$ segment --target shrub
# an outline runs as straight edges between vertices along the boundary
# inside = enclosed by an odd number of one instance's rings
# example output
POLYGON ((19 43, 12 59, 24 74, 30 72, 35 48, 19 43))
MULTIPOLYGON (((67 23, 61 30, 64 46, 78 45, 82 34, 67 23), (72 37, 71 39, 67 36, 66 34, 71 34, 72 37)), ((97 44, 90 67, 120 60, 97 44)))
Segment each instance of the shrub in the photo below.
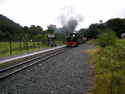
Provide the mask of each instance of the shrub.
POLYGON ((102 32, 96 37, 100 38, 98 40, 99 46, 104 47, 111 45, 114 45, 116 42, 118 38, 117 37, 115 33, 112 29, 108 29, 104 31, 100 31, 102 32))

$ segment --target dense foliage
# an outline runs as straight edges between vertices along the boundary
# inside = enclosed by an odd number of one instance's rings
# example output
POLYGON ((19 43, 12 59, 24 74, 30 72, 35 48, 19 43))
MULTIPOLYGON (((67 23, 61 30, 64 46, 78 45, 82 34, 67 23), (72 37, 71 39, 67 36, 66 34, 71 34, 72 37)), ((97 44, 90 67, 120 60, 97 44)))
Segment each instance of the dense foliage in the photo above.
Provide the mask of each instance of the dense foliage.
POLYGON ((84 31, 84 37, 89 38, 87 39, 92 39, 95 38, 93 39, 97 38, 97 37, 100 32, 98 32, 106 29, 107 29, 106 25, 102 24, 91 24, 87 30, 86 31, 85 33, 84 31))
MULTIPOLYGON (((47 39, 48 32, 50 35, 50 33, 54 33, 54 29, 57 27, 54 25, 49 25, 47 30, 45 31, 44 32, 42 27, 37 25, 38 26, 32 25, 29 27, 25 26, 23 27, 16 23, 6 17, 2 15, 0 15, 0 41, 11 40, 43 40, 47 39)), ((57 39, 61 39, 63 37, 59 34, 57 34, 57 39)))
POLYGON ((41 34, 42 30, 40 27, 41 26, 36 26, 32 25, 29 29, 26 25, 25 27, 19 26, 15 26, 12 24, 7 23, 3 22, 0 22, 0 37, 1 35, 0 40, 24 40, 22 39, 28 40, 34 38, 32 37, 38 34, 41 34))
MULTIPOLYGON (((49 25, 47 30, 45 31, 43 31, 43 28, 39 26, 32 25, 29 27, 25 26, 23 27, 19 25, 20 24, 14 22, 6 17, 2 15, 0 15, 0 41, 7 40, 32 40, 45 39, 47 38, 47 34, 54 33, 58 33, 56 38, 59 39, 63 38, 61 37, 67 34, 68 35, 70 33, 68 29, 70 28, 65 28, 65 27, 58 29, 57 30, 56 25, 50 24, 52 25, 49 25), (66 34, 63 34, 64 33, 66 34)), ((120 38, 123 33, 125 33, 125 19, 115 18, 114 19, 110 19, 106 22, 104 24, 102 20, 99 21, 99 23, 93 24, 90 25, 88 29, 83 28, 79 30, 80 33, 82 37, 86 37, 88 39, 95 39, 99 37, 97 37, 101 32, 102 31, 103 31, 109 28, 116 32, 117 37, 120 38)))
POLYGON ((121 36, 124 32, 125 34, 125 24, 124 19, 116 18, 115 19, 111 19, 107 21, 107 26, 108 28, 112 28, 114 32, 115 31, 117 35, 117 37, 121 38, 121 36))
POLYGON ((104 31, 103 31, 97 36, 98 38, 98 42, 99 46, 104 47, 108 46, 113 45, 115 44, 118 38, 117 37, 115 33, 112 29, 108 29, 104 31))
POLYGON ((103 31, 109 28, 109 29, 113 29, 114 33, 115 31, 118 38, 121 38, 121 36, 124 32, 125 34, 125 19, 115 18, 113 19, 109 19, 107 22, 103 23, 102 22, 100 19, 100 23, 92 24, 90 25, 88 29, 87 28, 83 34, 83 36, 89 39, 93 39, 97 38, 97 37, 101 32, 98 31, 103 31))

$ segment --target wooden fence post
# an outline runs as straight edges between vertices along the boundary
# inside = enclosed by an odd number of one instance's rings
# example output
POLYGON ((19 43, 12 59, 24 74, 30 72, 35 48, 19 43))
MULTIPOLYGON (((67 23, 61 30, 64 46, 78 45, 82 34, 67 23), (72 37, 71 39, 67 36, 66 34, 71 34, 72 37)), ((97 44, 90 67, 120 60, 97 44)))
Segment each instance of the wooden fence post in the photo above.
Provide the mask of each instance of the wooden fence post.
POLYGON ((28 50, 28 40, 27 42, 27 52, 28 50))
POLYGON ((44 43, 46 43, 44 41, 46 40, 42 40, 42 47, 44 47, 44 43))
POLYGON ((43 48, 45 45, 45 40, 43 40, 43 48))
POLYGON ((39 44, 39 39, 38 42, 38 49, 40 49, 39 44))
POLYGON ((42 40, 41 41, 41 47, 43 47, 42 40))
POLYGON ((48 40, 48 48, 49 46, 49 38, 48 40))
POLYGON ((33 42, 33 51, 34 49, 34 40, 33 42))
POLYGON ((20 43, 20 54, 21 52, 21 40, 19 41, 20 43))
POLYGON ((62 45, 63 43, 63 38, 62 40, 62 45))
POLYGON ((10 40, 10 54, 12 54, 12 42, 10 40))

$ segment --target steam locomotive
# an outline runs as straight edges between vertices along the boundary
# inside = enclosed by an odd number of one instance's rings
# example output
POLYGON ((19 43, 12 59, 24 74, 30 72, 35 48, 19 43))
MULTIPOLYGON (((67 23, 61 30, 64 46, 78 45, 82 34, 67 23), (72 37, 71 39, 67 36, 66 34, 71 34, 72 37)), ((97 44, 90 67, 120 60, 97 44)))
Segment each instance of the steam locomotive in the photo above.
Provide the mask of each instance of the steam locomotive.
POLYGON ((70 37, 68 37, 66 43, 67 47, 70 46, 78 46, 78 45, 83 43, 83 39, 84 38, 80 37, 80 34, 75 32, 72 32, 70 35, 70 37))

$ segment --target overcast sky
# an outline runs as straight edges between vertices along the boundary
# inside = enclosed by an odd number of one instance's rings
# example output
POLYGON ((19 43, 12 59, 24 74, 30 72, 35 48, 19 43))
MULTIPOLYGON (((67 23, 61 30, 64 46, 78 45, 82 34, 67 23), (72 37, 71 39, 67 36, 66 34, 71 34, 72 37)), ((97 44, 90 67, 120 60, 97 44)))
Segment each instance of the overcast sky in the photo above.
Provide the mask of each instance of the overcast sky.
POLYGON ((103 22, 104 22, 112 18, 125 18, 125 0, 0 0, 0 14, 1 14, 11 19, 15 22, 18 23, 23 26, 40 25, 45 31, 49 25, 52 24, 56 25, 58 27, 62 27, 62 23, 60 22, 64 19, 65 20, 67 20, 72 17, 78 18, 78 19, 82 17, 82 18, 83 19, 79 20, 79 24, 76 29, 77 30, 81 29, 82 28, 86 28, 92 23, 97 23, 100 21, 98 20, 103 20, 103 22))

